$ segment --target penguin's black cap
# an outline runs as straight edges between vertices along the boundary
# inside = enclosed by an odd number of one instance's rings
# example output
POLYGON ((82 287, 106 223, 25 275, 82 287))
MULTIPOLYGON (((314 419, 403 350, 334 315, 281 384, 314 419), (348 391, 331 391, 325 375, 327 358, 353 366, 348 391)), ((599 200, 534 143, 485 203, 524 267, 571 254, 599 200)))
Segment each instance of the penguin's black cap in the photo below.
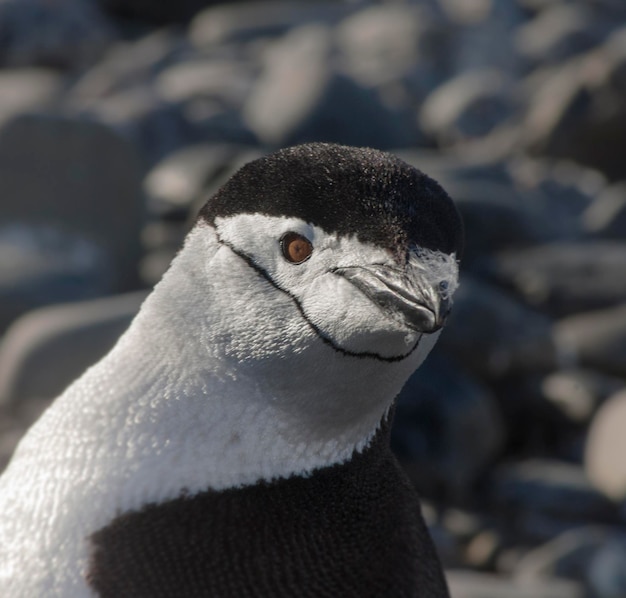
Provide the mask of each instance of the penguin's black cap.
POLYGON ((198 216, 213 225, 216 218, 245 213, 259 213, 271 216, 294 217, 343 236, 355 236, 361 241, 378 245, 400 253, 417 246, 460 256, 463 242, 462 221, 451 199, 438 183, 417 169, 389 153, 367 148, 359 148, 323 143, 313 143, 283 149, 245 165, 210 199, 198 216))

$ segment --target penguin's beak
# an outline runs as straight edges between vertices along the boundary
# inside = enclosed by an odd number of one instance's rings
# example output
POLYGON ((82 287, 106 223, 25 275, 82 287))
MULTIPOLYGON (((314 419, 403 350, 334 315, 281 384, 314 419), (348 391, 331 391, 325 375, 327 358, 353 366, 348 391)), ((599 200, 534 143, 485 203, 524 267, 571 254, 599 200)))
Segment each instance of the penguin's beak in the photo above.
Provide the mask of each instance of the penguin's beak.
POLYGON ((451 308, 451 301, 445 290, 428 282, 418 275, 410 276, 403 270, 381 265, 353 266, 333 269, 334 274, 342 276, 357 288, 383 311, 400 315, 409 327, 422 333, 432 333, 442 328, 451 308))

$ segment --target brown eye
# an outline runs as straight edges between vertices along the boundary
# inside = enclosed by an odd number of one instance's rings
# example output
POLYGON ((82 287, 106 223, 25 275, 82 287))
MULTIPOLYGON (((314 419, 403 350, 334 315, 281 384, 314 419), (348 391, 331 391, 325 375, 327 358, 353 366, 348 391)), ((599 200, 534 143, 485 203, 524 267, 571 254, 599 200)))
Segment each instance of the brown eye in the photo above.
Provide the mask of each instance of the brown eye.
POLYGON ((309 258, 313 251, 313 247, 310 241, 303 236, 293 232, 287 232, 280 238, 280 243, 283 255, 289 262, 296 264, 302 263, 309 258))

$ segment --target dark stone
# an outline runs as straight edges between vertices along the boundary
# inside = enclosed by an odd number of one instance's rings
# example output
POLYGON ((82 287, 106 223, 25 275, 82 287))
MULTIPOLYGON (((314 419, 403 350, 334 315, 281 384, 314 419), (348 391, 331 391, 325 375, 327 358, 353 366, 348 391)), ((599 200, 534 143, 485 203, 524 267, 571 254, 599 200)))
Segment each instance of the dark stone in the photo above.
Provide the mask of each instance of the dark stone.
POLYGON ((243 43, 259 37, 276 37, 284 34, 291 30, 309 23, 325 23, 332 25, 355 9, 348 4, 327 1, 313 2, 295 2, 287 0, 274 0, 261 3, 253 1, 224 3, 208 8, 196 16, 190 26, 190 38, 193 44, 200 48, 218 46, 222 44, 234 42, 243 43))
POLYGON ((542 77, 534 75, 537 82, 535 89, 531 89, 526 115, 521 130, 524 144, 536 154, 544 154, 563 157, 572 157, 572 144, 580 144, 579 133, 582 126, 586 126, 591 104, 591 93, 581 75, 584 71, 583 58, 575 57, 557 69, 547 67, 542 77))
POLYGON ((617 501, 626 501, 626 464, 623 458, 626 450, 626 437, 623 430, 626 425, 626 393, 622 390, 609 399, 598 411, 589 428, 585 450, 585 468, 589 477, 597 488, 606 495, 617 501))
POLYGON ((80 75, 69 89, 68 102, 74 109, 86 108, 93 102, 137 85, 151 83, 161 70, 168 66, 173 60, 189 51, 189 44, 181 34, 173 29, 159 29, 136 39, 121 41, 111 44, 105 56, 96 64, 80 75))
POLYGON ((592 594, 600 597, 615 598, 626 595, 626 573, 624 566, 626 559, 626 535, 614 533, 606 543, 599 547, 588 567, 587 583, 592 594))
POLYGON ((588 370, 577 368, 560 370, 547 375, 541 382, 541 388, 544 398, 559 409, 571 421, 586 424, 590 422, 598 407, 611 395, 621 389, 624 384, 622 380, 604 375, 594 370, 588 370))
POLYGON ((626 151, 626 144, 621 133, 626 126, 626 109, 623 101, 626 77, 626 35, 623 30, 618 30, 601 46, 583 55, 572 58, 564 64, 535 79, 539 82, 530 95, 529 109, 522 130, 523 144, 534 152, 570 159, 600 170, 613 180, 623 179, 626 175, 621 157, 626 151))
POLYGON ((599 44, 606 33, 606 29, 592 15, 589 7, 576 3, 570 4, 557 4, 543 11, 539 15, 522 26, 516 31, 515 44, 521 54, 535 64, 557 63, 588 50, 599 44))
POLYGON ((111 252, 94 242, 85 234, 73 234, 51 226, 15 223, 0 227, 0 330, 5 328, 11 321, 26 311, 44 304, 91 298, 111 292, 116 280, 111 252))
POLYGON ((579 422, 571 418, 561 407, 546 399, 542 386, 543 378, 540 372, 542 368, 539 366, 533 370, 521 372, 506 376, 492 384, 492 390, 496 394, 505 424, 507 441, 503 453, 506 457, 517 459, 523 456, 550 455, 556 459, 582 460, 582 441, 584 432, 583 427, 579 422))
POLYGON ((0 65, 11 67, 36 66, 35 65, 77 70, 95 62, 102 54, 114 37, 113 28, 93 3, 80 0, 56 0, 52 3, 45 0, 1 0, 0 5, 0 65))
POLYGON ((492 259, 483 261, 481 272, 499 284, 513 290, 531 306, 554 317, 560 317, 580 312, 612 306, 626 301, 626 286, 623 281, 623 274, 626 270, 626 243, 600 241, 583 243, 556 243, 498 252, 492 259))
POLYGON ((205 144, 187 146, 170 154, 160 161, 149 171, 144 180, 144 188, 148 197, 148 208, 153 215, 169 218, 178 216, 179 220, 187 220, 192 205, 198 200, 206 185, 229 168, 231 161, 243 150, 240 146, 228 144, 205 144))
POLYGON ((422 129, 444 146, 485 136, 512 116, 514 108, 509 79, 502 73, 495 70, 478 70, 462 74, 435 88, 422 105, 419 118, 422 129))
POLYGON ((573 582, 558 580, 537 580, 521 583, 504 579, 500 576, 493 574, 479 573, 461 570, 447 572, 447 577, 451 594, 455 598, 584 598, 583 586, 573 582))
POLYGON ((0 208, 3 236, 21 257, 40 271, 39 279, 28 280, 29 273, 24 261, 17 272, 8 260, 4 262, 9 274, 0 275, 0 285, 6 287, 11 271, 23 281, 18 285, 12 285, 8 295, 17 299, 21 294, 25 298, 22 310, 53 301, 65 301, 135 288, 138 281, 137 267, 140 254, 139 234, 143 218, 143 201, 140 184, 141 173, 134 147, 103 125, 58 117, 22 116, 6 126, 0 133, 0 196, 4 199, 0 208), (34 303, 25 297, 32 296, 32 284, 40 289, 34 303), (55 270, 65 287, 55 289, 55 270), (49 281, 51 297, 46 295, 49 281), (11 236, 11 231, 19 231, 18 235, 11 236))
POLYGON ((154 81, 154 89, 160 97, 169 102, 185 104, 191 120, 202 120, 202 110, 207 114, 226 108, 239 108, 245 100, 253 85, 256 72, 251 65, 235 58, 219 58, 207 59, 206 57, 194 58, 187 55, 183 60, 179 60, 173 64, 161 70, 154 81))
POLYGON ((447 183, 444 179, 442 183, 455 202, 463 218, 467 232, 463 260, 464 268, 472 270, 477 266, 479 270, 483 269, 477 260, 500 250, 517 247, 526 247, 551 240, 557 234, 552 223, 533 210, 526 198, 512 185, 488 181, 452 182, 447 183))
POLYGON ((59 98, 63 83, 63 77, 51 69, 38 68, 0 69, 0 127, 24 111, 47 109, 59 98))
POLYGON ((605 186, 605 177, 597 171, 559 160, 516 158, 510 166, 515 185, 522 195, 526 209, 533 213, 548 233, 548 241, 578 240, 586 238, 582 222, 582 216, 605 186))
POLYGON ((465 550, 465 560, 473 569, 482 570, 493 570, 497 564, 497 559, 503 548, 503 539, 501 534, 495 530, 491 529, 485 529, 478 532, 468 543, 465 550))
MULTIPOLYGON (((626 90, 626 27, 623 26, 611 34, 602 48, 602 56, 606 61, 606 82, 610 90, 618 94, 622 97, 626 90)), ((622 111, 624 107, 620 107, 622 111)))
POLYGON ((470 185, 472 189, 480 185, 499 185, 510 186, 514 181, 508 164, 498 158, 494 159, 490 157, 479 158, 464 151, 446 150, 423 148, 399 148, 393 151, 402 159, 427 173, 447 187, 454 185, 461 191, 465 185, 470 185))
POLYGON ((264 144, 275 147, 311 141, 339 142, 350 145, 384 148, 409 146, 419 141, 420 136, 409 108, 386 106, 375 90, 364 88, 348 77, 334 70, 330 63, 331 31, 322 25, 311 25, 292 31, 273 45, 266 54, 264 69, 244 107, 245 122, 264 144))
POLYGON ((9 328, 0 345, 0 402, 11 405, 31 399, 51 399, 57 396, 75 379, 107 353, 131 322, 146 294, 144 291, 107 298, 43 308, 32 312, 19 319, 9 328))
POLYGON ((618 510, 614 503, 605 497, 592 486, 582 467, 560 461, 535 459, 500 466, 495 472, 491 488, 492 500, 503 515, 508 534, 520 541, 534 543, 547 541, 558 533, 590 522, 607 523, 616 523, 618 519, 618 510))
POLYGON ((610 598, 624 595, 626 579, 623 572, 623 565, 626 554, 626 536, 615 529, 598 526, 584 526, 564 533, 526 554, 519 562, 513 572, 514 578, 522 582, 555 577, 573 580, 585 586, 589 596, 610 598))
POLYGON ((181 106, 161 100, 147 83, 122 89, 117 92, 95 100, 73 112, 81 119, 103 123, 131 140, 140 151, 145 164, 151 166, 168 154, 184 145, 198 141, 199 131, 188 120, 181 106))
POLYGON ((439 341, 442 348, 476 374, 493 378, 499 378, 514 372, 549 369, 554 365, 556 357, 550 335, 551 323, 548 318, 532 310, 497 288, 466 275, 461 277, 461 284, 455 295, 451 317, 439 341))
POLYGON ((512 33, 524 20, 524 15, 516 0, 501 0, 497 2, 457 0, 444 0, 438 3, 448 16, 449 20, 452 72, 456 74, 487 68, 496 68, 513 76, 520 71, 520 59, 511 42, 512 33))
POLYGON ((626 183, 619 183, 608 187, 602 191, 584 213, 582 220, 584 229, 591 235, 598 238, 611 239, 622 241, 626 238, 626 183))
POLYGON ((398 398, 392 437, 392 446, 421 492, 429 496, 437 496, 442 489, 448 498, 466 496, 472 484, 499 452, 503 440, 504 430, 499 411, 489 390, 465 374, 448 359, 435 352, 428 360, 406 383, 398 398))
POLYGON ((407 95, 406 101, 413 103, 419 102, 442 78, 442 64, 446 59, 445 55, 448 46, 447 33, 444 23, 422 2, 419 6, 410 4, 374 5, 357 11, 343 20, 336 28, 334 34, 340 55, 338 60, 343 70, 359 84, 368 87, 393 87, 400 96, 407 95))
POLYGON ((626 377, 626 306, 620 306, 576 315, 565 318, 557 322, 554 328, 553 335, 554 341, 562 358, 572 363, 585 367, 594 368, 611 375, 626 377))

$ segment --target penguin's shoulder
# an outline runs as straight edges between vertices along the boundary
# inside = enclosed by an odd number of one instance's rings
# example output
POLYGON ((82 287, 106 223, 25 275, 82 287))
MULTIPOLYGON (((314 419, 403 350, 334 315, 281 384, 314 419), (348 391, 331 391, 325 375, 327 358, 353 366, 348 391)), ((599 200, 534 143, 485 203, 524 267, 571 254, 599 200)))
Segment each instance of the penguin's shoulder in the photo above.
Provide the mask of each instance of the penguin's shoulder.
POLYGON ((157 598, 168 596, 214 596, 245 598, 249 596, 353 597, 363 598, 378 596, 441 598, 447 596, 441 570, 423 521, 417 496, 388 448, 387 432, 381 429, 368 448, 344 463, 318 469, 306 476, 295 476, 222 491, 208 491, 158 504, 150 504, 140 510, 123 514, 91 537, 93 551, 90 565, 89 582, 99 596, 105 598, 122 595, 157 598))

